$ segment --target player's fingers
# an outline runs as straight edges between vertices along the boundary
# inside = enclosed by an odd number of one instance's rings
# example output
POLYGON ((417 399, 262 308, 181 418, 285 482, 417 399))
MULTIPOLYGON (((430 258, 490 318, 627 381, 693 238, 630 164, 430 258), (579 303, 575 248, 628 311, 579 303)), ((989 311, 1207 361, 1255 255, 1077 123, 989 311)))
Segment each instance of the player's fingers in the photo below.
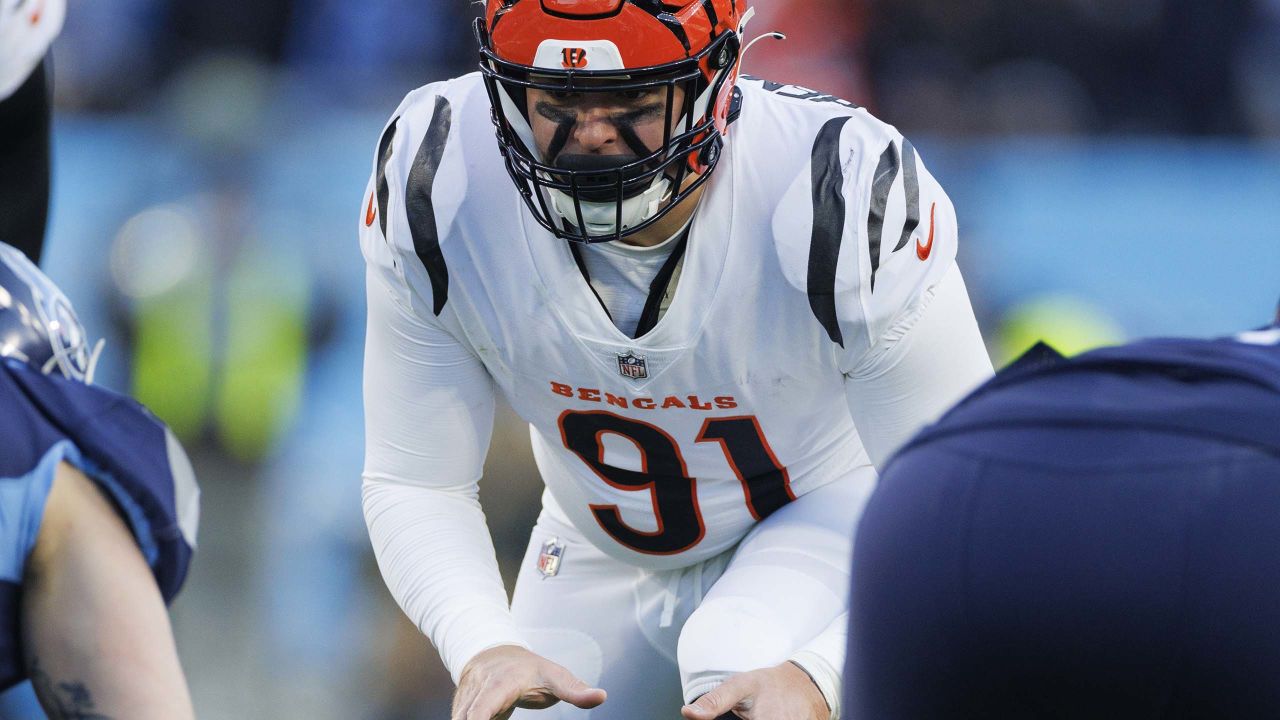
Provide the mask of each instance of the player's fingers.
POLYGON ((451 720, 463 720, 467 711, 473 703, 478 690, 473 684, 464 682, 455 692, 452 705, 451 720))
POLYGON ((519 689, 504 682, 488 683, 481 687, 475 688, 466 704, 456 703, 453 715, 454 720, 492 720, 509 716, 520 694, 519 689))
POLYGON ((478 682, 473 679, 465 679, 456 692, 451 716, 451 720, 468 720, 469 714, 473 707, 486 694, 501 690, 490 687, 488 683, 478 682))
POLYGON ((598 706, 606 700, 606 692, 602 689, 592 687, 563 667, 552 663, 548 663, 543 670, 543 677, 548 690, 558 698, 580 708, 593 708, 598 706))
POLYGON ((730 712, 750 694, 751 690, 749 683, 744 682, 735 677, 728 680, 700 697, 692 703, 682 708, 682 715, 689 720, 716 720, 725 714, 730 712))
POLYGON ((514 702, 506 702, 496 701, 491 697, 483 697, 478 699, 468 710, 463 720, 499 720, 510 717, 514 709, 514 702))

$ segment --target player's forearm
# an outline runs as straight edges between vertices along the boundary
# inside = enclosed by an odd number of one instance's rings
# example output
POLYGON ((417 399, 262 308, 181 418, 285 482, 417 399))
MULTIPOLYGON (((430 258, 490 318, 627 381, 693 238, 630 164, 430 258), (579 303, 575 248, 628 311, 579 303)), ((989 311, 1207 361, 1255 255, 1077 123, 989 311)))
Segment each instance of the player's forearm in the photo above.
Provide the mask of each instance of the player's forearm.
POLYGON ((22 617, 27 666, 39 699, 50 718, 126 718, 142 720, 178 720, 195 717, 179 661, 166 609, 158 587, 130 532, 102 493, 80 472, 64 464, 59 469, 46 507, 40 532, 26 567, 22 617))
POLYGON ((487 526, 478 502, 470 496, 366 477, 363 490, 363 506, 373 548, 387 586, 404 612, 437 648, 456 683, 468 660, 484 649, 505 644, 527 647, 512 618, 487 526))
POLYGON ((840 716, 840 703, 842 687, 842 675, 846 650, 848 613, 843 613, 832 622, 820 635, 809 642, 793 655, 790 660, 801 667, 818 687, 831 710, 831 720, 838 720, 840 716))

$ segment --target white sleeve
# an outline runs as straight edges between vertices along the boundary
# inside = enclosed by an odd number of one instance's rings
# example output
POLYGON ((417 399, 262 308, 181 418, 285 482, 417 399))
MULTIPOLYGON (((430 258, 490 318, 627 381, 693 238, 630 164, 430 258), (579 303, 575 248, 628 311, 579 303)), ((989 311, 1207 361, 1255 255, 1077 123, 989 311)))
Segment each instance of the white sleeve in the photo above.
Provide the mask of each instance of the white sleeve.
POLYGON ((404 612, 435 645, 456 682, 465 664, 481 650, 501 644, 525 645, 510 613, 493 546, 478 499, 478 482, 492 431, 494 395, 491 379, 478 359, 432 318, 429 322, 393 297, 385 275, 371 267, 367 279, 368 319, 364 375, 366 455, 363 477, 363 508, 375 555, 386 584, 404 612))
POLYGON ((993 368, 982 339, 959 268, 953 264, 938 283, 926 291, 912 310, 890 327, 855 368, 846 374, 845 393, 854 423, 874 465, 881 469, 894 452, 924 426, 932 422, 970 391, 993 374, 993 368))
POLYGON ((790 661, 801 667, 810 677, 822 693, 831 712, 829 720, 839 720, 841 714, 842 678, 847 648, 847 632, 848 612, 837 617, 822 633, 804 646, 791 657, 790 661))
POLYGON ((6 99, 16 92, 32 74, 48 53, 50 46, 61 30, 65 19, 66 0, 46 0, 41 3, 32 4, 0 2, 0 100, 6 99))
MULTIPOLYGON (((956 401, 993 373, 959 270, 953 265, 936 286, 926 292, 913 311, 891 328, 845 379, 846 396, 854 422, 874 464, 879 467, 920 428, 937 418, 956 401)), ((832 713, 831 720, 839 720, 843 669, 846 651, 848 613, 833 621, 828 628, 789 658, 806 671, 821 691, 832 713)))

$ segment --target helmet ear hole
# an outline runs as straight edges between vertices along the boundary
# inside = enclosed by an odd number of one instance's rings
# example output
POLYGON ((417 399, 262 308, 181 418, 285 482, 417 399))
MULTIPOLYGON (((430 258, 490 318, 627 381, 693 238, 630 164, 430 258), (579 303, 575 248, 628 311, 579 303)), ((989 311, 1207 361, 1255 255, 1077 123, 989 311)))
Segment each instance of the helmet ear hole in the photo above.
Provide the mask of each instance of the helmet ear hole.
POLYGON ((710 67, 715 70, 722 70, 731 66, 737 61, 740 49, 740 40, 736 33, 731 33, 727 40, 723 43, 719 49, 709 60, 710 67))
POLYGON ((697 173, 705 172, 709 168, 715 166, 720 156, 722 149, 722 141, 716 140, 705 145, 700 151, 690 158, 690 170, 697 173))

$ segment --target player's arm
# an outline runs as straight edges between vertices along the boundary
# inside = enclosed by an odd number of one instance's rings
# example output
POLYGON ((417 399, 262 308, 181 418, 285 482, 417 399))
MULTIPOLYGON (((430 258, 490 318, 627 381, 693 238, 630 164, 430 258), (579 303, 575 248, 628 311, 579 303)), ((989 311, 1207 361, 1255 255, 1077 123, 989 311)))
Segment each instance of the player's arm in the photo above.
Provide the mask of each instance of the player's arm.
POLYGON ((52 720, 67 718, 116 718, 172 720, 195 717, 186 683, 180 666, 165 604, 158 586, 129 529, 101 490, 80 471, 63 462, 57 469, 34 547, 25 565, 22 622, 27 667, 41 705, 52 720))
POLYGON ((492 425, 494 400, 490 380, 482 365, 445 331, 416 317, 412 310, 398 305, 380 281, 370 276, 365 380, 367 452, 363 491, 364 512, 378 562, 387 585, 404 611, 434 643, 458 685, 453 714, 454 720, 491 720, 515 707, 542 708, 563 700, 588 708, 604 701, 603 691, 592 689, 561 667, 529 651, 509 611, 491 539, 478 499, 478 480, 492 425))
POLYGON ((366 458, 363 480, 363 508, 374 551, 387 586, 405 613, 434 644, 458 686, 453 713, 454 720, 486 720, 505 716, 512 707, 545 707, 562 699, 584 707, 596 706, 605 698, 560 667, 528 651, 511 615, 491 539, 478 499, 478 483, 490 440, 494 411, 494 391, 491 378, 479 359, 449 331, 439 314, 450 311, 433 297, 434 287, 415 251, 403 200, 417 145, 432 124, 421 108, 442 107, 434 98, 415 103, 412 96, 383 134, 361 212, 361 246, 369 267, 367 286, 368 310, 364 379, 366 458))
POLYGON ((688 720, 720 720, 730 713, 746 720, 769 720, 782 717, 804 720, 840 720, 841 667, 832 666, 833 658, 843 659, 845 652, 847 613, 841 613, 825 631, 787 661, 774 666, 731 675, 724 683, 682 708, 682 715, 688 720))
POLYGON ((436 645, 456 681, 467 661, 484 648, 502 644, 524 645, 509 611, 490 536, 478 499, 478 482, 492 427, 494 395, 485 369, 445 331, 418 318, 412 309, 401 306, 371 271, 368 281, 368 316, 364 377, 366 456, 363 483, 364 513, 379 566, 391 592, 406 613, 436 645))
POLYGON ((877 131, 857 134, 859 163, 851 173, 846 187, 851 209, 844 230, 844 239, 858 249, 853 262, 839 272, 857 271, 848 291, 835 295, 835 308, 843 343, 839 350, 849 408, 863 443, 876 467, 881 469, 893 453, 913 435, 992 374, 992 366, 970 304, 967 290, 955 261, 958 248, 958 223, 952 202, 908 140, 884 125, 877 131))
POLYGON ((993 372, 957 265, 958 233, 955 208, 910 142, 894 130, 861 111, 827 120, 813 142, 811 161, 793 181, 774 214, 773 231, 784 276, 805 293, 845 379, 845 390, 852 418, 874 465, 880 468, 900 445, 993 372))
MULTIPOLYGON (((846 342, 841 356, 845 377, 845 394, 854 424, 873 464, 881 470, 896 450, 994 372, 959 269, 955 263, 958 235, 955 211, 949 199, 906 140, 896 135, 869 157, 878 157, 874 170, 864 166, 860 181, 867 211, 847 232, 856 237, 880 226, 880 261, 876 269, 876 284, 860 283, 836 305, 843 314, 841 329, 846 342), (886 157, 901 163, 901 173, 892 183, 886 181, 886 157)), ((808 671, 837 713, 846 644, 846 624, 843 618, 805 646, 793 659, 808 671)))
POLYGON ((846 375, 845 390, 852 417, 873 464, 880 470, 895 451, 925 425, 932 422, 970 391, 992 375, 992 365, 977 324, 960 271, 954 264, 922 300, 922 305, 893 328, 877 353, 846 375))
MULTIPOLYGON (((811 165, 793 182, 774 215, 774 232, 786 277, 805 292, 845 377, 844 387, 851 416, 873 463, 880 468, 900 445, 993 372, 955 260, 958 235, 953 205, 907 141, 894 130, 861 113, 829 120, 814 141, 811 165)), ((815 709, 818 690, 833 718, 838 717, 847 620, 842 616, 793 655, 789 663, 803 669, 811 682, 803 683, 785 666, 754 671, 755 677, 731 678, 707 704, 714 710, 726 703, 744 702, 750 685, 774 694, 750 700, 815 709)), ((694 707, 685 717, 702 719, 694 707)))

